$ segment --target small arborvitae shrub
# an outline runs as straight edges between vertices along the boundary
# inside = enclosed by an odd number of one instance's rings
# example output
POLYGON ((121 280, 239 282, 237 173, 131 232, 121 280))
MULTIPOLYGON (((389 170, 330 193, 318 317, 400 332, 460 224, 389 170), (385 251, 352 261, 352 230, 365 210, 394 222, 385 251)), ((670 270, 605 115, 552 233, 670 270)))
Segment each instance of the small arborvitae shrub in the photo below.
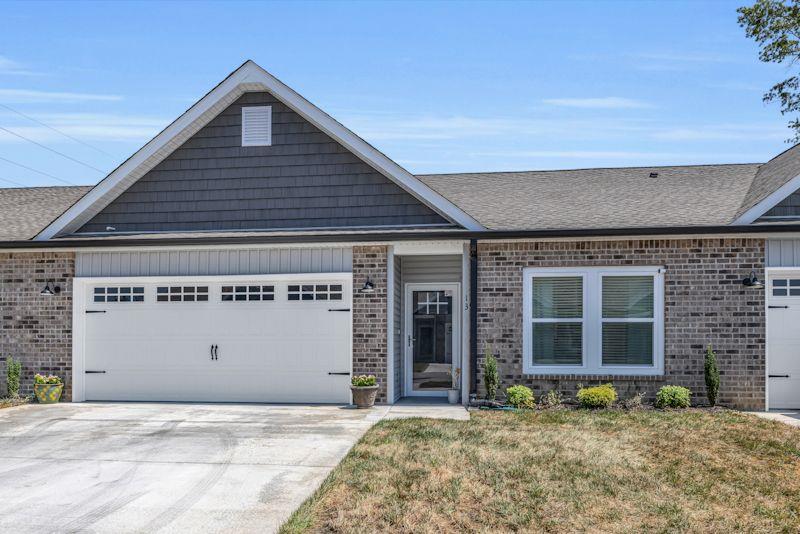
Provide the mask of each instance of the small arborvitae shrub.
POLYGON ((362 387, 375 386, 377 383, 377 378, 373 375, 357 375, 352 377, 351 382, 352 385, 358 387, 362 387))
POLYGON ((643 404, 643 400, 644 394, 639 391, 632 396, 626 399, 621 402, 623 408, 627 410, 636 410, 641 408, 643 404))
POLYGON ((21 362, 14 360, 14 357, 9 356, 6 362, 6 377, 7 393, 9 397, 18 397, 19 395, 21 368, 21 362))
POLYGON ((485 350, 484 380, 486 391, 486 399, 493 402, 496 398, 497 390, 499 383, 499 374, 496 359, 492 353, 491 347, 487 346, 485 350))
POLYGON ((611 383, 596 386, 578 389, 577 399, 582 408, 609 408, 617 399, 617 392, 611 383))
POLYGON ((656 396, 656 406, 660 408, 688 408, 691 403, 691 393, 689 389, 681 386, 668 385, 661 387, 656 396))
POLYGON ((531 389, 523 385, 516 385, 508 388, 507 387, 506 394, 508 404, 517 408, 533 408, 535 404, 534 399, 534 395, 531 389))
POLYGON ((706 351, 704 364, 706 391, 709 403, 713 408, 716 404, 720 383, 720 376, 715 353, 712 349, 712 346, 709 344, 706 351))
POLYGON ((545 408, 551 408, 559 406, 563 403, 563 398, 560 392, 556 390, 550 390, 545 394, 540 397, 540 405, 545 408))

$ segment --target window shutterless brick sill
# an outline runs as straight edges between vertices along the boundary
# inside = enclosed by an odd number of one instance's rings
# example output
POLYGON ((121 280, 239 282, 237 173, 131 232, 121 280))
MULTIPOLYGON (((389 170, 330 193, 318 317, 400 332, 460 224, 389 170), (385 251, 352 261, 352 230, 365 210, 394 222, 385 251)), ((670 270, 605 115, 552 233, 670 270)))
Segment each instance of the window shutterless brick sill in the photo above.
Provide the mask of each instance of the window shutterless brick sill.
POLYGON ((584 381, 588 382, 593 381, 627 381, 650 382, 662 382, 666 380, 666 376, 662 375, 614 375, 570 374, 525 374, 524 377, 529 380, 569 381, 584 381))

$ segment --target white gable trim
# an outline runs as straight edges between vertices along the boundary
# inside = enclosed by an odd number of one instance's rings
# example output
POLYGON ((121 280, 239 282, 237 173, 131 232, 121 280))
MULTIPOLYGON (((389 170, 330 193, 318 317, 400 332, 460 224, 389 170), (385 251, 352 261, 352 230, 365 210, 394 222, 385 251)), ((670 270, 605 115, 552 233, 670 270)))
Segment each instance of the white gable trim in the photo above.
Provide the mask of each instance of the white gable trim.
POLYGON ((110 174, 89 192, 37 235, 34 240, 48 240, 60 234, 74 232, 109 204, 135 182, 164 159, 233 102, 246 92, 267 91, 367 163, 438 213, 469 230, 484 230, 483 226, 461 209, 426 185, 365 141, 253 62, 247 61, 188 110, 110 174))
POLYGON ((783 200, 800 188, 800 174, 790 180, 749 209, 732 223, 734 225, 744 225, 751 224, 783 200))

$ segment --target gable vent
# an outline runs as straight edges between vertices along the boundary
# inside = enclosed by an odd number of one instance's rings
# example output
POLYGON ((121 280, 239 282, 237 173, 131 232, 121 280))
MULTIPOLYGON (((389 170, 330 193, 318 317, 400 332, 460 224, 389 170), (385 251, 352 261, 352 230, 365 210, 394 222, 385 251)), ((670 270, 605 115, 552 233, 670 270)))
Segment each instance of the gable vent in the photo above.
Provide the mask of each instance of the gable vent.
POLYGON ((242 107, 242 146, 271 146, 271 106, 252 106, 250 107, 242 107))

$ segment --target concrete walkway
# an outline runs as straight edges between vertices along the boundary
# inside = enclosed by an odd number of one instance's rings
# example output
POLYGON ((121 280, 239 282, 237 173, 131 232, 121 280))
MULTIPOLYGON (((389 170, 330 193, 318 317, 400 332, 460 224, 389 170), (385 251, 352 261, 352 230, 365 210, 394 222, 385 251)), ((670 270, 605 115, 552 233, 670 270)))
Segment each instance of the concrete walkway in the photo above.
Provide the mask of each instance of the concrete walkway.
POLYGON ((756 415, 763 418, 784 423, 793 426, 800 428, 800 410, 771 410, 767 412, 751 412, 756 415))
POLYGON ((418 417, 441 419, 449 419, 466 421, 470 419, 469 412, 460 404, 452 405, 447 403, 446 399, 431 397, 427 398, 421 397, 414 397, 412 398, 403 398, 396 404, 386 407, 386 412, 382 418, 387 419, 396 419, 418 417))
POLYGON ((0 532, 93 532, 102 533, 148 532, 205 533, 210 532, 273 533, 318 486, 366 431, 382 418, 429 417, 468 419, 465 408, 432 401, 375 407, 367 410, 336 406, 258 405, 145 403, 94 403, 43 405, 33 404, 0 410, 0 532))

